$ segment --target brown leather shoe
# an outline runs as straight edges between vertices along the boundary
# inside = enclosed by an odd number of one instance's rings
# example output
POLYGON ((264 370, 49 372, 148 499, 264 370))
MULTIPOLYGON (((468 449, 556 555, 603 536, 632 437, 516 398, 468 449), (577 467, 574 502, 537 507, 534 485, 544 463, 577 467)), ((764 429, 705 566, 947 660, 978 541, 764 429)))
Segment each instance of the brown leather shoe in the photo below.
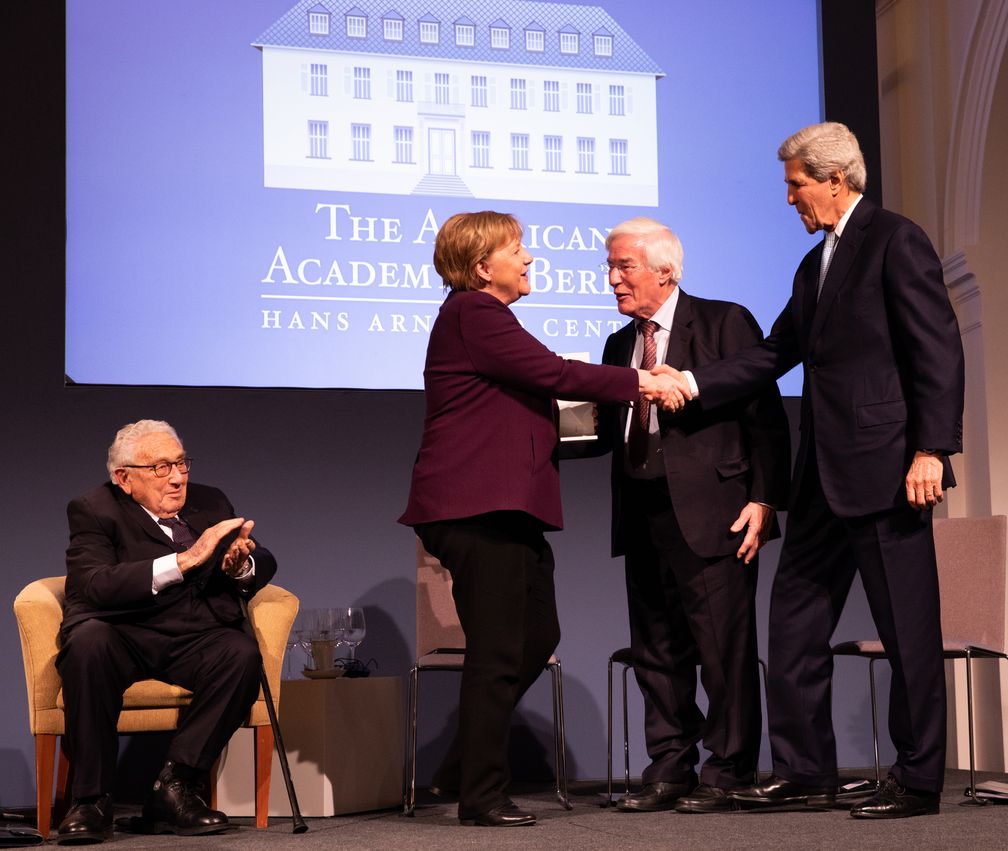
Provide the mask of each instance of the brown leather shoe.
POLYGON ((853 818, 878 819, 902 818, 939 813, 940 793, 910 789, 901 785, 890 774, 883 782, 881 789, 874 795, 851 809, 850 813, 853 818))
POLYGON ((627 794, 617 801, 616 806, 619 810, 626 812, 653 812, 673 809, 680 798, 692 792, 696 785, 696 779, 676 783, 670 782, 658 782, 646 784, 639 792, 627 794))
POLYGON ((728 796, 739 802, 743 808, 766 807, 780 807, 803 806, 815 808, 830 808, 835 802, 836 786, 809 786, 775 776, 771 777, 762 783, 730 790, 728 796))

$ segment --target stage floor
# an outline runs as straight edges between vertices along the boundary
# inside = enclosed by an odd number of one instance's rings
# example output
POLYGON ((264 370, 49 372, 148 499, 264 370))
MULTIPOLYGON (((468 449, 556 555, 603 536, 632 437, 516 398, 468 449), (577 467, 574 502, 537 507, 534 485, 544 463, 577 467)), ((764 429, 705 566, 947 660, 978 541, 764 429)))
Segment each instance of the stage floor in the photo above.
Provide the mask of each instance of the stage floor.
MULTIPOLYGON (((827 811, 783 812, 745 812, 720 815, 685 815, 673 813, 631 814, 604 807, 604 784, 583 782, 571 785, 572 811, 565 811, 544 787, 519 788, 512 797, 521 806, 536 813, 540 821, 533 827, 495 829, 459 826, 454 804, 429 803, 422 793, 415 817, 406 819, 396 811, 308 819, 309 832, 293 836, 290 819, 273 817, 267 831, 256 831, 252 819, 234 819, 237 826, 226 834, 208 837, 138 836, 117 832, 111 844, 120 849, 220 849, 277 851, 343 848, 450 851, 457 848, 512 849, 602 849, 606 848, 761 849, 903 849, 907 851, 966 849, 977 851, 1008 848, 1008 805, 960 806, 968 779, 968 771, 948 771, 940 815, 898 820, 868 821, 851 819, 845 807, 827 811)), ((1005 780, 1004 775, 982 774, 981 779, 1005 780)), ((122 810, 117 816, 128 815, 136 810, 122 810)))

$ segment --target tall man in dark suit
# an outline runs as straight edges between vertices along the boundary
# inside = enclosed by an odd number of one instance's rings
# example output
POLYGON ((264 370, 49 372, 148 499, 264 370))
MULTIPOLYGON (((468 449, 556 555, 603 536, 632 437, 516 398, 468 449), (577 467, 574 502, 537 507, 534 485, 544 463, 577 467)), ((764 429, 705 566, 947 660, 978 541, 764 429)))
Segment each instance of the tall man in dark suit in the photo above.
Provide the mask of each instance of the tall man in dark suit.
POLYGON ((261 659, 256 639, 244 631, 240 598, 253 596, 277 571, 273 556, 249 537, 254 522, 236 516, 222 491, 187 481, 191 462, 171 425, 144 419, 121 428, 109 450, 107 467, 111 480, 69 503, 66 597, 57 666, 63 685, 67 744, 73 771, 73 806, 57 830, 59 844, 100 842, 112 835, 112 789, 118 749, 116 726, 126 688, 136 681, 152 677, 192 690, 193 699, 169 747, 168 759, 144 805, 142 817, 151 831, 191 835, 221 832, 228 827, 227 816, 208 807, 200 783, 258 696, 261 659))
MULTIPOLYGON (((643 790, 622 798, 617 806, 626 812, 676 808, 684 812, 713 812, 731 809, 728 790, 752 782, 759 750, 761 719, 755 616, 758 550, 777 530, 774 510, 786 502, 790 456, 788 425, 776 385, 769 385, 763 392, 712 411, 695 409, 681 416, 638 403, 633 411, 612 406, 599 410, 599 450, 612 450, 612 555, 624 555, 634 671, 645 701, 645 736, 651 763, 643 773, 643 790), (697 663, 709 703, 706 719, 696 705, 697 663), (700 738, 711 753, 696 777, 700 738)), ((657 362, 698 366, 724 357, 763 339, 758 324, 746 309, 736 304, 694 297, 681 290, 683 247, 666 226, 642 217, 616 225, 607 238, 609 275, 620 312, 635 320, 607 339, 603 363, 649 369, 657 362)))
POLYGON ((953 482, 947 456, 961 450, 965 366, 958 327, 944 286, 941 265, 925 233, 911 221, 875 206, 862 195, 867 174, 857 140, 843 124, 827 123, 807 127, 785 141, 777 153, 784 166, 787 197, 810 234, 823 229, 827 237, 806 255, 796 272, 792 297, 764 342, 723 362, 697 366, 688 374, 698 407, 712 409, 770 382, 800 362, 804 369, 801 440, 795 465, 787 529, 772 594, 769 629, 768 712, 774 771, 770 780, 733 794, 751 807, 831 803, 837 783, 836 749, 831 717, 832 636, 856 571, 860 573, 875 623, 893 670, 888 726, 898 755, 880 792, 850 812, 858 818, 893 818, 937 812, 945 765, 946 703, 936 564, 931 525, 932 509, 953 482))

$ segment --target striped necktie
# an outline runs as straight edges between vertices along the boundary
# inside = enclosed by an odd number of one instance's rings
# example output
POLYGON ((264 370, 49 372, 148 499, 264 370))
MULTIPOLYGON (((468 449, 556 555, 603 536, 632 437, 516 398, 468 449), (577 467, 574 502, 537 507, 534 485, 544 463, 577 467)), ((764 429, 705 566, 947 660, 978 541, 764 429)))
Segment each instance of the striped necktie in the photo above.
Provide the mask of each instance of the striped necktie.
POLYGON ((838 238, 835 231, 829 231, 825 233, 823 244, 821 263, 818 281, 817 302, 821 296, 821 293, 838 238))

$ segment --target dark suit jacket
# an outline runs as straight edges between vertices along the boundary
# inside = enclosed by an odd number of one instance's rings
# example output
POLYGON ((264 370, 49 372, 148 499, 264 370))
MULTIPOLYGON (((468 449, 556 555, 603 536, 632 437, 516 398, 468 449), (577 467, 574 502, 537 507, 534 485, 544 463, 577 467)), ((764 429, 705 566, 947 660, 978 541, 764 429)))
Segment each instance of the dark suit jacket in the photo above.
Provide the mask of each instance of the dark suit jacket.
MULTIPOLYGON (((776 384, 771 384, 761 394, 711 410, 689 405, 677 415, 659 410, 659 425, 669 494, 685 541, 698 556, 711 558, 736 552, 745 533, 732 534, 729 530, 745 503, 756 500, 780 509, 786 504, 790 464, 790 440, 787 420, 776 384)), ((757 322, 745 308, 733 303, 697 298, 680 291, 670 335, 666 364, 686 369, 718 360, 763 339, 757 322)), ((613 555, 625 554, 628 542, 622 531, 622 489, 624 481, 624 441, 627 411, 609 407, 600 410, 598 451, 612 451, 613 555)), ((605 363, 629 365, 637 332, 633 321, 607 339, 602 359, 605 363)), ((772 535, 779 535, 775 521, 772 535)))
MULTIPOLYGON (((810 452, 815 452, 823 490, 832 511, 840 517, 863 516, 906 504, 904 479, 915 450, 939 450, 949 454, 961 451, 964 395, 964 362, 959 329, 944 285, 941 265, 925 233, 917 225, 862 198, 851 214, 832 259, 818 304, 816 294, 822 247, 821 242, 806 255, 796 272, 792 296, 765 342, 725 361, 693 369, 700 392, 699 406, 716 406, 775 379, 800 362, 804 371, 801 435, 794 480, 799 483, 810 452)), ((955 484, 946 458, 945 487, 955 484)))
POLYGON ((562 528, 557 447, 557 412, 554 398, 627 403, 638 395, 638 377, 634 370, 569 361, 559 357, 524 330, 508 306, 484 291, 456 291, 447 296, 431 332, 425 369, 426 413, 422 442, 413 472, 408 506, 398 521, 407 525, 467 517, 499 510, 522 511, 540 520, 546 528, 562 528))
MULTIPOLYGON (((152 595, 152 566, 154 559, 177 551, 169 538, 140 505, 118 487, 108 482, 71 501, 67 507, 70 535, 67 557, 66 597, 61 635, 65 635, 76 624, 91 618, 145 617, 166 611, 181 598, 194 593, 204 598, 217 620, 224 624, 238 623, 242 618, 238 595, 251 596, 267 584, 276 572, 276 563, 271 553, 260 545, 254 550, 255 578, 246 592, 220 569, 221 558, 237 532, 223 540, 209 562, 184 574, 183 581, 152 595)), ((217 488, 188 483, 186 502, 179 514, 198 536, 214 523, 236 516, 226 496, 217 488)))

